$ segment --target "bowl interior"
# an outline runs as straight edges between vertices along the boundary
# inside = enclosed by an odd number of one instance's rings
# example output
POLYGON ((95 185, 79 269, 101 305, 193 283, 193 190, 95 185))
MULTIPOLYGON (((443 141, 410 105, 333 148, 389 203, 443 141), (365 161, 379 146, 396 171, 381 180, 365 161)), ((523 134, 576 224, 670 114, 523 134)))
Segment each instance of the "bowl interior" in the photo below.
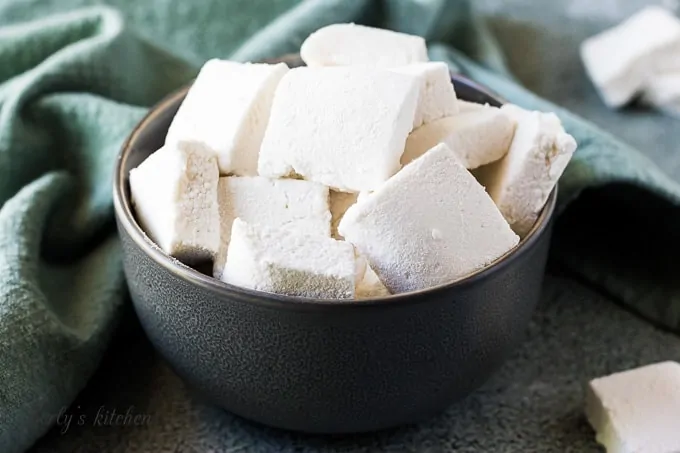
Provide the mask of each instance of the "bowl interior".
MULTIPOLYGON (((120 224, 138 245, 158 263, 171 271, 196 284, 206 286, 230 296, 237 294, 267 298, 274 302, 285 302, 312 303, 326 305, 339 305, 348 304, 365 306, 388 299, 395 302, 413 295, 447 289, 456 286, 472 284, 497 268, 506 264, 510 257, 523 252, 541 233, 546 227, 553 212, 556 198, 556 188, 551 194, 542 212, 532 230, 520 241, 519 245, 489 265, 453 282, 422 290, 363 300, 358 304, 353 300, 344 301, 317 299, 280 295, 236 287, 225 283, 210 276, 210 269, 195 269, 187 266, 162 252, 144 233, 135 219, 130 201, 129 172, 140 164, 150 155, 163 145, 168 128, 189 88, 187 86, 168 96, 153 108, 132 133, 123 147, 118 159, 114 181, 114 207, 120 224)), ((460 75, 452 73, 451 78, 458 98, 467 101, 498 106, 503 104, 502 99, 485 88, 460 75)), ((286 62, 290 67, 303 65, 297 56, 288 56, 277 60, 286 62)))

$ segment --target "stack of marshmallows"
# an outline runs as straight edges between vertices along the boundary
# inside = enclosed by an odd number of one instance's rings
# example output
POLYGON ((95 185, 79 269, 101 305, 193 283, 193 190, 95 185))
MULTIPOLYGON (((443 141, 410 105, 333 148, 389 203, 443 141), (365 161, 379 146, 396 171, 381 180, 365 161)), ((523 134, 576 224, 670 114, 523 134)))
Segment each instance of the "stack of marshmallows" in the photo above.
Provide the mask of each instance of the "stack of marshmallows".
POLYGON ((300 53, 307 66, 291 69, 285 64, 243 64, 219 59, 206 62, 171 123, 164 146, 130 172, 131 195, 139 223, 155 244, 168 254, 189 265, 212 260, 214 277, 232 285, 279 294, 326 299, 364 299, 423 289, 457 280, 495 261, 515 247, 531 228, 577 146, 555 114, 527 111, 509 104, 500 108, 457 100, 446 63, 428 61, 426 42, 420 37, 351 24, 336 24, 321 29, 306 38, 300 53))

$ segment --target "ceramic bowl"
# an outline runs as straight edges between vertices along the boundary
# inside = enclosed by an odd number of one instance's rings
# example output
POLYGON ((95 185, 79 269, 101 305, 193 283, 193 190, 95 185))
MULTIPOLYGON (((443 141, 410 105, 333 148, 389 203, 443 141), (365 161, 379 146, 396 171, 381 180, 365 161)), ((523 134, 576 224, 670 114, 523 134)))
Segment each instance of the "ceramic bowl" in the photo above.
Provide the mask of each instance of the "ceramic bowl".
MULTIPOLYGON (((348 433, 372 431, 418 422, 439 413, 480 386, 501 365, 522 338, 541 291, 549 244, 556 195, 554 190, 533 229, 516 248, 487 267, 463 279, 426 290, 363 301, 314 300, 263 293, 231 286, 182 264, 164 254, 143 233, 131 209, 128 173, 163 144, 168 127, 187 91, 187 86, 163 100, 137 125, 120 153, 115 170, 114 205, 124 258, 124 268, 135 309, 150 340, 179 376, 214 404, 247 419, 280 428, 315 433, 348 433)), ((487 90, 462 76, 451 74, 458 98, 499 106, 502 101, 487 90)), ((297 60, 287 61, 293 67, 297 60)))

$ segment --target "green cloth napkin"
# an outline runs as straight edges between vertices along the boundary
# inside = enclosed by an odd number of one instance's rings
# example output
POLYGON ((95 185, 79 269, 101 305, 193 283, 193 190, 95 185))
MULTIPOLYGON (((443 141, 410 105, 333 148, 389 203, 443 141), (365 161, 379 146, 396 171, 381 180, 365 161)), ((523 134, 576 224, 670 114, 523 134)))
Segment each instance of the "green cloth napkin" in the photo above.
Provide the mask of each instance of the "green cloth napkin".
POLYGON ((111 192, 113 161, 124 139, 148 108, 169 92, 190 80, 206 58, 219 57, 244 61, 273 57, 297 50, 304 37, 319 27, 334 22, 353 21, 427 36, 433 59, 443 60, 518 105, 557 112, 580 147, 560 183, 560 212, 569 211, 558 225, 552 256, 569 273, 601 289, 647 318, 676 331, 680 330, 680 285, 676 277, 674 261, 680 254, 680 186, 640 153, 587 122, 539 98, 515 83, 496 42, 471 11, 472 2, 445 0, 234 0, 118 0, 86 9, 87 0, 0 0, 0 452, 23 452, 54 423, 59 411, 73 400, 95 370, 117 324, 126 295, 119 250, 112 221, 111 192))

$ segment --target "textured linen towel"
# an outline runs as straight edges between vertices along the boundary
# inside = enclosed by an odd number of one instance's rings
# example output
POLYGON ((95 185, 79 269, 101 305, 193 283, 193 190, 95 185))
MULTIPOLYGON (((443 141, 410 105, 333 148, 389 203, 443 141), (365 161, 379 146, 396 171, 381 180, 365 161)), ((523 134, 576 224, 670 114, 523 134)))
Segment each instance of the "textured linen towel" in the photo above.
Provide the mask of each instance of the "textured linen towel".
POLYGON ((423 35, 428 39, 432 59, 441 59, 518 105, 557 112, 580 147, 560 183, 560 212, 569 210, 558 226, 553 257, 571 277, 587 282, 651 320, 677 332, 680 328, 680 292, 675 263, 680 251, 680 186, 646 156, 590 123, 534 95, 519 84, 505 63, 504 42, 497 42, 473 12, 472 1, 454 0, 236 0, 163 0, 90 2, 85 0, 1 0, 0 5, 0 452, 24 452, 55 423, 59 412, 72 402, 93 374, 117 326, 126 298, 119 249, 112 224, 111 186, 114 158, 126 135, 152 104, 191 79, 205 59, 213 57, 254 60, 296 51, 305 36, 328 23, 353 21, 423 35))

